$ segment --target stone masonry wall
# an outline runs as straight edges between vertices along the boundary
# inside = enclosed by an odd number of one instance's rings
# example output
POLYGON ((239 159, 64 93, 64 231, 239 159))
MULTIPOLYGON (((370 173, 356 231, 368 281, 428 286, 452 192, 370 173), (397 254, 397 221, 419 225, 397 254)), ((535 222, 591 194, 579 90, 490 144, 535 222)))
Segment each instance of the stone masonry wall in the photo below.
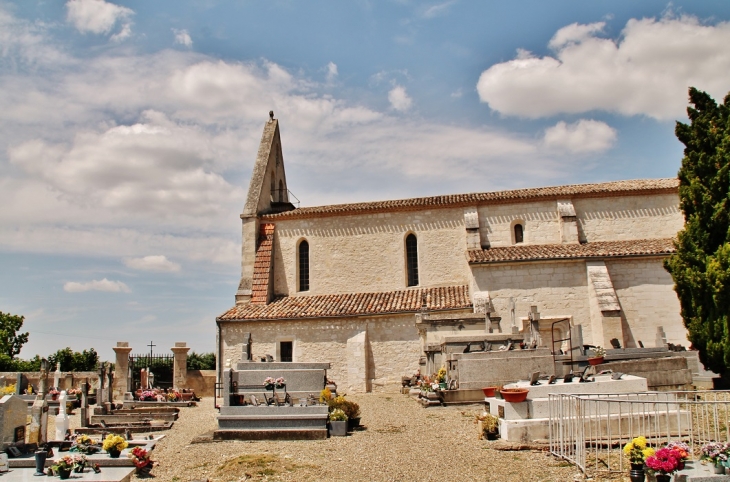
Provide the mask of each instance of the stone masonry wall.
POLYGON ((397 316, 288 321, 272 322, 231 322, 222 324, 223 360, 230 360, 233 367, 240 358, 244 332, 251 332, 253 360, 258 360, 266 354, 275 355, 278 341, 294 341, 294 362, 330 362, 332 367, 328 372, 328 377, 337 383, 339 389, 346 392, 362 391, 362 385, 354 386, 349 383, 348 369, 361 367, 349 367, 348 362, 348 340, 367 330, 368 343, 364 355, 368 364, 366 371, 368 384, 375 391, 396 391, 400 385, 400 377, 405 374, 411 374, 418 370, 418 361, 421 354, 421 343, 415 325, 415 314, 406 314, 397 316))
POLYGON ((589 242, 596 241, 664 238, 673 238, 683 226, 683 219, 679 206, 678 196, 674 194, 663 194, 661 195, 574 199, 574 205, 578 219, 580 238, 589 242))
POLYGON ((543 318, 553 317, 572 316, 573 324, 582 324, 584 341, 589 344, 591 339, 590 320, 590 312, 585 263, 581 260, 566 262, 514 263, 478 266, 474 268, 475 281, 480 291, 489 291, 497 315, 502 317, 502 328, 510 329, 510 313, 508 305, 509 298, 513 297, 515 301, 515 313, 518 326, 520 326, 520 318, 527 316, 531 305, 536 305, 543 318))
POLYGON ((646 347, 655 347, 656 327, 662 326, 667 336, 667 341, 675 344, 679 343, 689 347, 685 329, 681 318, 679 302, 673 288, 673 279, 663 267, 661 258, 650 258, 648 259, 635 259, 607 260, 606 263, 623 312, 626 318, 633 340, 641 340, 646 347))
POLYGON ((561 228, 557 211, 557 201, 544 201, 540 202, 487 205, 478 207, 480 226, 480 232, 482 244, 495 247, 502 246, 509 246, 514 244, 512 231, 514 222, 519 220, 524 226, 524 244, 549 244, 561 242, 561 228))
POLYGON ((419 282, 420 287, 469 284, 469 268, 465 258, 466 242, 462 208, 345 216, 286 220, 276 222, 274 256, 275 294, 295 295, 297 288, 297 245, 303 238, 309 242, 310 274, 310 288, 306 295, 337 293, 391 291, 405 288, 407 284, 405 257, 405 236, 412 231, 418 238, 419 282))

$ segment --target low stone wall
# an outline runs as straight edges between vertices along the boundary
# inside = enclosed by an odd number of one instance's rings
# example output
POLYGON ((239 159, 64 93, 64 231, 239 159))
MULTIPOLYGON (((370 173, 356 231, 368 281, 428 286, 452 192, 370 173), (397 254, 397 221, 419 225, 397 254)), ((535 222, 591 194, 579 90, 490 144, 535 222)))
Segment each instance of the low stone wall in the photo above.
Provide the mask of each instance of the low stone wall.
POLYGON ((540 371, 544 376, 554 374, 553 358, 548 349, 544 348, 533 350, 496 351, 471 353, 455 353, 449 354, 449 361, 455 368, 459 382, 459 389, 480 389, 485 386, 505 384, 528 378, 532 372, 540 371))
POLYGON ((195 393, 198 397, 210 397, 214 396, 214 391, 216 379, 216 370, 187 370, 187 380, 185 388, 193 389, 195 393))
MULTIPOLYGON (((99 374, 96 372, 61 372, 58 385, 60 390, 67 390, 73 388, 80 388, 81 383, 89 383, 89 387, 92 391, 99 388, 99 374)), ((8 385, 15 384, 17 379, 17 372, 0 372, 0 388, 8 385)), ((32 387, 35 394, 38 391, 39 383, 39 372, 20 372, 32 387)), ((48 387, 54 386, 54 376, 55 372, 51 372, 47 378, 48 387)), ((26 389, 28 387, 22 387, 21 392, 26 389)))
POLYGON ((688 367, 687 358, 680 356, 658 358, 647 358, 603 363, 600 367, 601 370, 609 369, 614 371, 642 377, 647 379, 648 389, 652 391, 693 390, 692 372, 688 367))

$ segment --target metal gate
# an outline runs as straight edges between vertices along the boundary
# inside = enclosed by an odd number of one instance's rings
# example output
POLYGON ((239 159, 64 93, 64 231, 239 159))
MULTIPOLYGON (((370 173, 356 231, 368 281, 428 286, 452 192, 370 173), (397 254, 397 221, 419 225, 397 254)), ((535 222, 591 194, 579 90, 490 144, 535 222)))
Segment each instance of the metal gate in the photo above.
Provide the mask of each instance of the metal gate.
POLYGON ((136 390, 140 388, 141 380, 141 369, 149 369, 149 372, 154 376, 153 381, 153 386, 160 388, 173 388, 173 378, 174 356, 167 354, 132 354, 129 359, 129 368, 131 373, 132 385, 132 389, 136 390))

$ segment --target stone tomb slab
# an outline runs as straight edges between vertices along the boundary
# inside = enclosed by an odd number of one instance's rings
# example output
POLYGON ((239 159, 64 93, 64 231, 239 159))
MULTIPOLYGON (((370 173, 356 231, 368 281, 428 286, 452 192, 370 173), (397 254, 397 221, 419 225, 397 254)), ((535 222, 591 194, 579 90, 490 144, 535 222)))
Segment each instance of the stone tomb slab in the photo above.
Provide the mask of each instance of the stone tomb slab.
MULTIPOLYGON (((100 473, 95 473, 90 468, 86 468, 82 474, 73 473, 68 480, 72 481, 76 480, 80 481, 103 482, 126 482, 132 479, 132 475, 135 471, 135 467, 102 467, 100 473)), ((39 478, 43 481, 43 478, 34 476, 35 472, 35 468, 12 468, 7 473, 1 473, 3 482, 38 482, 39 478)))
POLYGON ((22 440, 16 440, 16 433, 19 433, 19 429, 22 429, 24 435, 28 416, 28 406, 27 402, 17 395, 5 395, 0 400, 0 443, 1 449, 5 449, 7 446, 16 442, 25 442, 25 438, 22 440))

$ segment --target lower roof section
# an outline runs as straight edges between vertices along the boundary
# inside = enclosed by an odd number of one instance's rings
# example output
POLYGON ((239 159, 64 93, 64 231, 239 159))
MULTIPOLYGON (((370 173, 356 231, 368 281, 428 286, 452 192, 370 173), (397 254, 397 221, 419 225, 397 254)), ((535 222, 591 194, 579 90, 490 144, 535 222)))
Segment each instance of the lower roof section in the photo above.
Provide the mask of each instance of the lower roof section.
POLYGON ((648 239, 617 241, 591 242, 583 244, 553 244, 519 245, 468 251, 468 260, 470 264, 481 264, 511 262, 546 260, 576 259, 668 255, 676 251, 671 237, 670 238, 648 239))
POLYGON ((467 285, 427 288, 418 288, 388 292, 335 294, 288 297, 278 297, 266 305, 243 304, 237 305, 218 317, 219 321, 298 319, 329 317, 341 317, 416 312, 422 309, 424 303, 428 311, 463 309, 473 308, 467 285))

